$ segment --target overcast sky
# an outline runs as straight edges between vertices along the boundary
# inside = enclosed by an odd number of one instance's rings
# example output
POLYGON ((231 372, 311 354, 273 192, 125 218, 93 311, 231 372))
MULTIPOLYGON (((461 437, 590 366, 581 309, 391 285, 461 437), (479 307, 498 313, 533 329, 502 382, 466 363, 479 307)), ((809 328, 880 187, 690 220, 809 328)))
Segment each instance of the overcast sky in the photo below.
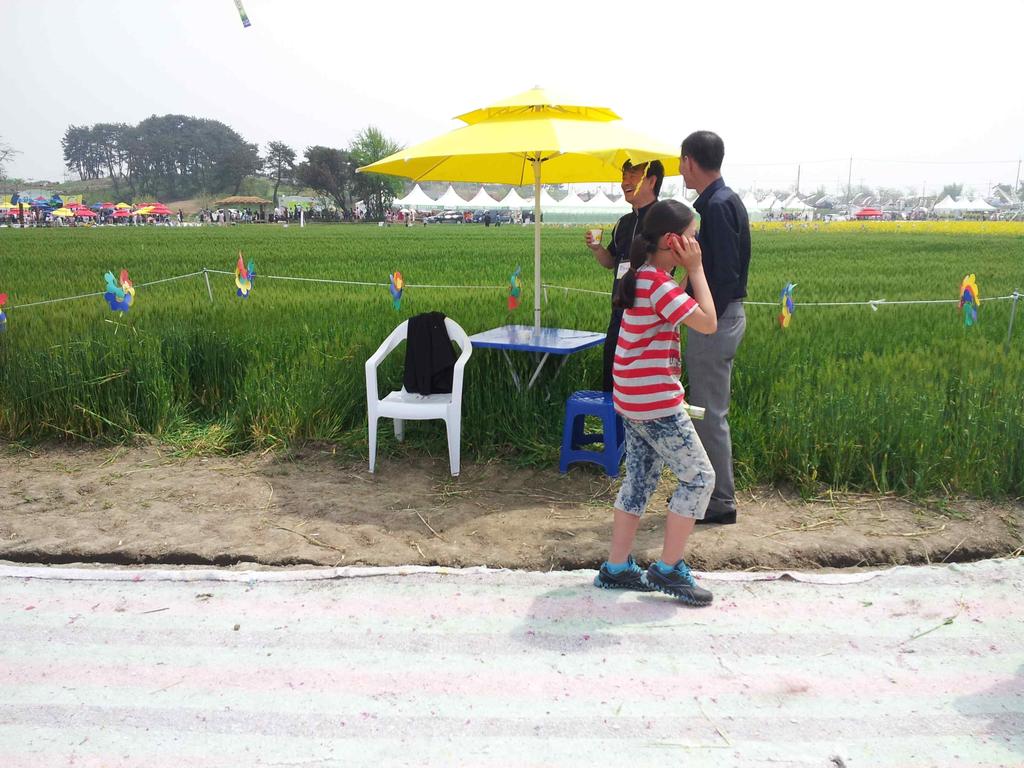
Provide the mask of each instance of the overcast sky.
POLYGON ((801 192, 846 185, 849 157, 853 156, 853 184, 939 187, 960 181, 984 195, 990 183, 1014 181, 1024 149, 1024 94, 1019 83, 1020 52, 1024 47, 1024 3, 1014 0, 973 3, 900 1, 885 3, 635 1, 606 5, 595 0, 392 2, 244 0, 252 26, 244 29, 232 0, 53 2, 0 0, 0 25, 5 77, 0 103, 0 139, 20 151, 8 168, 11 176, 58 180, 65 176, 59 140, 68 125, 139 121, 153 114, 179 113, 222 120, 252 142, 285 141, 299 151, 312 144, 344 147, 358 130, 371 123, 402 144, 414 144, 457 125, 451 117, 537 85, 577 95, 591 103, 612 107, 630 124, 674 145, 693 129, 714 129, 726 142, 725 178, 735 187, 792 188, 801 162, 801 192))

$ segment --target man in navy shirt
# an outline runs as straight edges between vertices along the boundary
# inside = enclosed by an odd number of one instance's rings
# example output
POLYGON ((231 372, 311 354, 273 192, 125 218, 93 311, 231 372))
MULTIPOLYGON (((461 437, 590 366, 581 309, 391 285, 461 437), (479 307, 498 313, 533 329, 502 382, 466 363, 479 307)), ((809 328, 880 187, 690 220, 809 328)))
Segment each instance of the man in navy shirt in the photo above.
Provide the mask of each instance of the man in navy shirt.
MULTIPOLYGON (((628 269, 630 250, 633 239, 641 232, 643 219, 650 207, 657 201, 664 176, 664 165, 659 161, 634 165, 627 160, 623 165, 621 186, 625 201, 631 205, 633 210, 620 218, 613 229, 608 248, 592 239, 590 231, 586 232, 586 243, 601 266, 613 270, 614 276, 612 290, 613 297, 619 281, 628 269)), ((613 307, 604 347, 603 388, 605 392, 612 392, 612 368, 623 310, 613 307)))
POLYGON ((704 519, 698 522, 727 524, 737 522, 731 439, 728 417, 733 359, 744 334, 746 322, 742 300, 747 294, 747 280, 751 252, 750 227, 746 209, 738 195, 725 185, 720 173, 724 154, 724 143, 718 135, 709 131, 697 131, 686 137, 681 146, 680 169, 687 187, 700 193, 694 205, 701 218, 698 239, 701 247, 703 265, 718 317, 718 328, 714 334, 703 334, 688 328, 685 361, 688 378, 687 399, 690 404, 705 407, 705 418, 693 423, 715 470, 716 485, 704 519))

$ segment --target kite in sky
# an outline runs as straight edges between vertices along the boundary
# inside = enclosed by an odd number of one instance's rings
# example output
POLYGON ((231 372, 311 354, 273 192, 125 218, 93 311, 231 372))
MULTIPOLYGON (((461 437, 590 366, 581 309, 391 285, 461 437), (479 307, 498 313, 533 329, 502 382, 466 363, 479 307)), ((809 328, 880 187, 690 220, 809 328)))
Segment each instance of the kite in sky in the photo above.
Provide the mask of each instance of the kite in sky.
POLYGON ((234 0, 237 9, 241 20, 243 24, 243 27, 247 28, 251 26, 251 22, 250 22, 242 4, 242 0, 234 0))

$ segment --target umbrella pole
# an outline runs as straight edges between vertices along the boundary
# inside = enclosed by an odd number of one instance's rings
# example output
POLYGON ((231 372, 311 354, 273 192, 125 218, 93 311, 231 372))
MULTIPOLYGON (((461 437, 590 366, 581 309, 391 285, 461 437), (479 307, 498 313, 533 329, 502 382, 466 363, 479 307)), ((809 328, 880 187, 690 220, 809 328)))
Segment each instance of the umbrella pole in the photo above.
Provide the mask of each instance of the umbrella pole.
POLYGON ((534 308, 534 333, 539 334, 541 326, 541 207, 541 167, 540 152, 538 151, 533 161, 535 195, 534 196, 534 264, 535 270, 534 291, 535 295, 534 308))

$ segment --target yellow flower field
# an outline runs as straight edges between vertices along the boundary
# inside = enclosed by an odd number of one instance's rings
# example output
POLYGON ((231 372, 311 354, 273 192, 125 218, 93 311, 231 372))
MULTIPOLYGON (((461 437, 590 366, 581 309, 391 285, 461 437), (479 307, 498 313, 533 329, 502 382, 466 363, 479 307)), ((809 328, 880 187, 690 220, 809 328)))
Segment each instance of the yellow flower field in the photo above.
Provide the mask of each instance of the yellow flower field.
POLYGON ((828 232, 832 233, 855 232, 937 234, 962 235, 998 235, 1019 236, 1024 235, 1024 221, 856 221, 824 222, 796 222, 772 221, 770 222, 753 222, 752 227, 755 231, 772 232, 828 232))

